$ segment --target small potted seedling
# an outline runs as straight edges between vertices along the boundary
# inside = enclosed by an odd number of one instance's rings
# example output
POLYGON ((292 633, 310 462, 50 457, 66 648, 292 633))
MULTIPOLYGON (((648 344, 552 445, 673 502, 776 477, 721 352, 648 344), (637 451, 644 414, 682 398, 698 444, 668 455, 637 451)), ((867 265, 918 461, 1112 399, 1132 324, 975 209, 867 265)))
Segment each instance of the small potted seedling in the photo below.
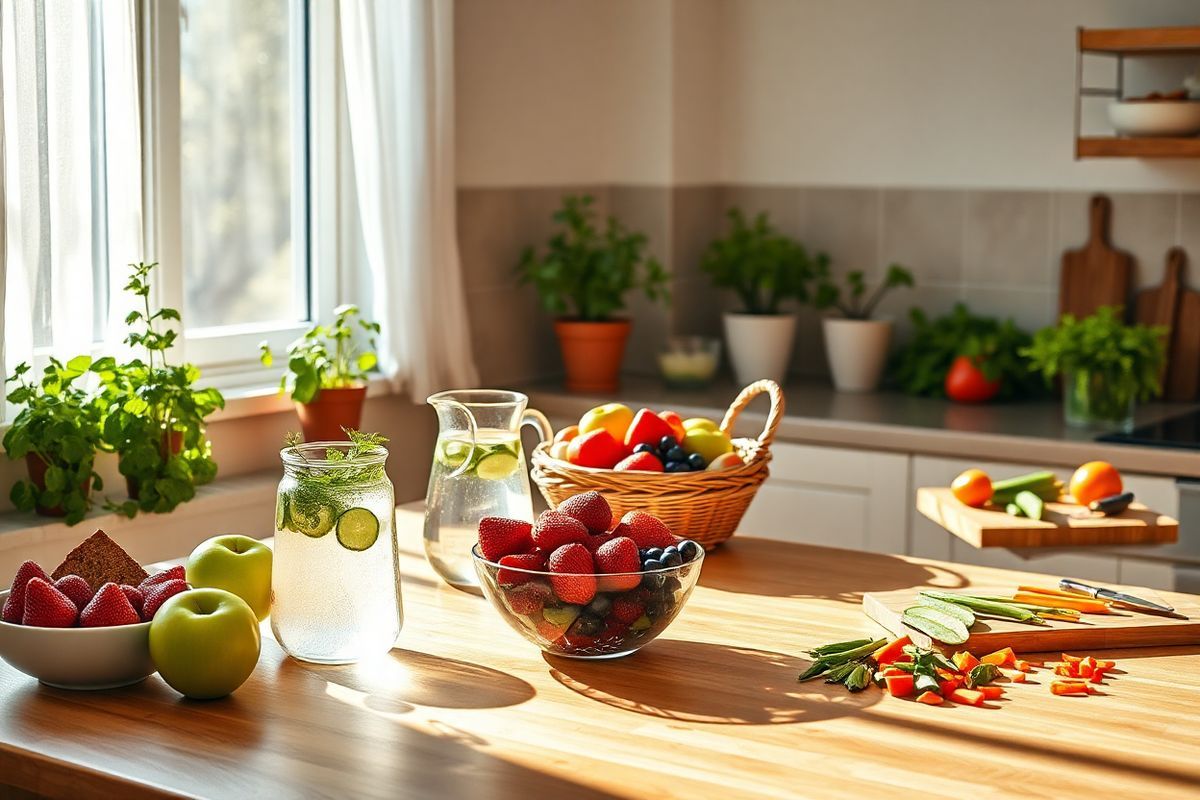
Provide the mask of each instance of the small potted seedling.
POLYGON ((910 272, 899 264, 890 264, 879 286, 868 295, 864 273, 860 270, 851 271, 846 276, 845 291, 826 274, 822 274, 816 293, 815 306, 819 309, 834 309, 838 315, 827 317, 822 321, 826 352, 836 390, 847 392, 870 392, 877 388, 885 365, 892 331, 892 321, 887 319, 874 319, 873 315, 879 303, 888 292, 899 287, 913 287, 914 280, 910 272))
MULTIPOLYGON (((359 430, 367 387, 367 374, 377 366, 374 337, 382 330, 379 324, 362 318, 357 305, 345 304, 334 309, 334 322, 329 325, 315 325, 287 348, 288 369, 281 379, 280 392, 291 391, 306 442, 345 440, 345 430, 359 430), (355 338, 357 334, 366 335, 366 348, 359 347, 355 338)), ((273 356, 268 343, 260 343, 260 358, 264 366, 272 366, 273 356)))
POLYGON ((784 381, 795 337, 796 319, 794 311, 783 309, 784 302, 809 300, 809 283, 824 270, 829 258, 822 252, 811 258, 804 245, 775 230, 764 211, 749 221, 739 207, 728 211, 730 225, 728 233, 710 244, 701 265, 716 287, 733 290, 741 304, 740 312, 725 312, 723 319, 728 348, 735 373, 740 383, 748 384, 760 379, 770 379, 780 383, 784 381))

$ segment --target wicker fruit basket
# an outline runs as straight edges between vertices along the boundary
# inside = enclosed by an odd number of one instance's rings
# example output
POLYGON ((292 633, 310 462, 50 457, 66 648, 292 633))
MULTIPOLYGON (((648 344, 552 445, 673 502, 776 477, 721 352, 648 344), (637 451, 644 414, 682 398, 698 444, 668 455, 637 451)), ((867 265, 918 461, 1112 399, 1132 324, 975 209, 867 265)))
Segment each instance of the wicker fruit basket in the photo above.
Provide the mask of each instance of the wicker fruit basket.
POLYGON ((610 502, 616 518, 631 510, 642 510, 661 518, 676 535, 693 539, 710 550, 731 537, 759 487, 769 475, 770 445, 784 412, 784 396, 775 381, 760 380, 744 388, 726 412, 720 426, 722 431, 730 434, 739 415, 756 396, 767 393, 771 403, 764 429, 757 438, 733 438, 734 449, 746 462, 741 466, 725 470, 669 474, 632 471, 618 471, 575 466, 549 456, 549 442, 541 443, 532 453, 532 477, 550 506, 555 507, 570 496, 589 490, 599 491, 610 502))

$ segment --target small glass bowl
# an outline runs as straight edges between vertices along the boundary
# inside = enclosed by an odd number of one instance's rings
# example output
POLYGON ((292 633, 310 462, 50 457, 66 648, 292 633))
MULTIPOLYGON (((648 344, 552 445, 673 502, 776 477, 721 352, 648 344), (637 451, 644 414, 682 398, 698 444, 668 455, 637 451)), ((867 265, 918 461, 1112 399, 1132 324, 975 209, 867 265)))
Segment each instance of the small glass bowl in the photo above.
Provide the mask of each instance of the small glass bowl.
POLYGON ((666 347, 658 355, 659 367, 665 382, 670 389, 704 389, 711 383, 718 369, 721 353, 721 343, 719 339, 700 336, 669 337, 666 347))
POLYGON ((552 655, 584 659, 611 659, 631 654, 655 639, 676 617, 689 597, 698 579, 704 558, 703 550, 691 561, 679 566, 632 573, 572 575, 504 567, 483 558, 476 545, 471 551, 483 593, 507 623, 527 640, 552 655), (596 593, 587 604, 566 603, 557 596, 555 585, 563 586, 574 578, 595 581, 596 593), (642 612, 635 620, 625 621, 640 605, 642 612), (501 584, 498 576, 503 569, 507 583, 501 584))

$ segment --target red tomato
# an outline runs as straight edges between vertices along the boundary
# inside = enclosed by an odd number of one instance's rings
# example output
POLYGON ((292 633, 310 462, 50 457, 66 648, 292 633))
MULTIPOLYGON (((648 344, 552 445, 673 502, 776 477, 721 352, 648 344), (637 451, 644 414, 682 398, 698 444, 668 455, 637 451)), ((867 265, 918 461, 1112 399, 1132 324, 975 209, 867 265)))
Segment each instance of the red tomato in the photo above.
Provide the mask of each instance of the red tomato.
POLYGON ((990 382, 969 356, 960 355, 955 358, 945 378, 944 387, 947 397, 955 402, 966 403, 980 403, 992 399, 1001 388, 1000 378, 990 382))

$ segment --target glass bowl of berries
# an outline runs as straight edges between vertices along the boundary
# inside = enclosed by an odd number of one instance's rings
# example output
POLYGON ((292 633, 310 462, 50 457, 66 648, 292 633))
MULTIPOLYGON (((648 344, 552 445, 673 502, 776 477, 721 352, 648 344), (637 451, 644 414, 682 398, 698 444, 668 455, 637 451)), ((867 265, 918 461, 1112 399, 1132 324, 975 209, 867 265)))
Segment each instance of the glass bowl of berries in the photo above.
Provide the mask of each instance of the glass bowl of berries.
POLYGON ((632 510, 613 525, 611 510, 601 494, 591 491, 568 498, 555 510, 543 512, 534 523, 498 517, 485 517, 479 524, 479 540, 471 552, 483 592, 507 623, 525 638, 549 654, 576 658, 603 659, 629 655, 655 639, 676 618, 697 583, 705 553, 698 543, 673 536, 665 524, 650 514, 632 510))

